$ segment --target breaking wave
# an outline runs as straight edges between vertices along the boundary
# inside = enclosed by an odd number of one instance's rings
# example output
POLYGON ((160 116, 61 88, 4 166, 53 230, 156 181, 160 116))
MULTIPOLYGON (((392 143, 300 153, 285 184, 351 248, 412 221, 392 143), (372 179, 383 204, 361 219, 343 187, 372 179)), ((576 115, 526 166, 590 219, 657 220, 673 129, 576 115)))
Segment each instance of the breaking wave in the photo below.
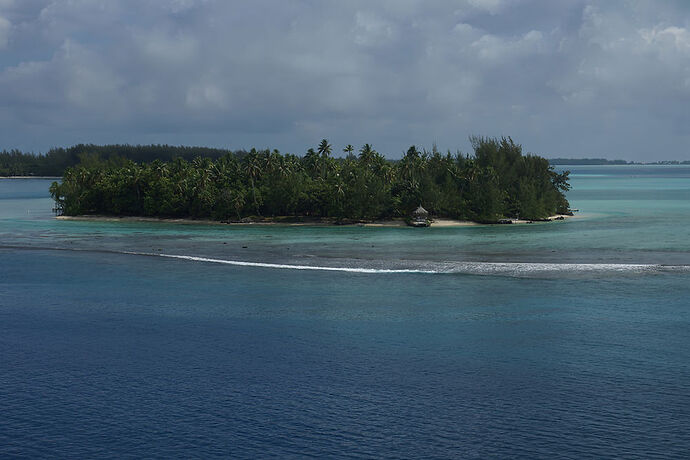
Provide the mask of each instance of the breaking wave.
POLYGON ((216 263, 240 266, 280 269, 303 270, 328 271, 363 273, 421 273, 432 274, 440 272, 433 270, 409 269, 381 269, 353 267, 340 267, 318 266, 306 265, 284 264, 256 262, 228 260, 192 256, 163 254, 157 254, 162 257, 181 259, 194 261, 216 263))
POLYGON ((148 254, 168 258, 237 266, 292 270, 302 270, 344 272, 370 274, 447 274, 452 273, 482 275, 508 275, 519 276, 540 275, 564 273, 633 273, 675 271, 690 271, 689 265, 634 264, 592 263, 542 263, 520 262, 447 262, 427 263, 422 267, 398 268, 380 268, 341 266, 330 266, 272 263, 220 259, 186 255, 162 254, 148 254))
POLYGON ((568 263, 536 262, 426 261, 401 260, 384 262, 357 259, 346 260, 342 259, 337 263, 330 265, 266 262, 222 259, 209 257, 175 254, 94 249, 43 247, 11 245, 0 245, 0 249, 41 250, 114 254, 120 254, 171 259, 245 267, 274 269, 355 273, 368 274, 446 274, 491 275, 524 277, 547 276, 582 276, 669 273, 690 273, 690 265, 641 264, 619 263, 568 263))

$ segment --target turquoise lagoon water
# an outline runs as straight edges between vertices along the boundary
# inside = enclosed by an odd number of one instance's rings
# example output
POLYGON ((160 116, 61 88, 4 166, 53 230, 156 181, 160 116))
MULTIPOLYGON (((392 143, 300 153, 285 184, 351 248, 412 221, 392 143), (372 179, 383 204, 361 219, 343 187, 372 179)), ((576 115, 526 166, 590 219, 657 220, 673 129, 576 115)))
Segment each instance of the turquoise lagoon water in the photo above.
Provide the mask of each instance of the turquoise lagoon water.
POLYGON ((571 206, 580 210, 574 219, 543 224, 449 228, 280 227, 59 221, 52 218, 47 180, 0 180, 0 457, 239 457, 586 458, 684 458, 690 453, 690 168, 678 166, 572 166, 571 206))

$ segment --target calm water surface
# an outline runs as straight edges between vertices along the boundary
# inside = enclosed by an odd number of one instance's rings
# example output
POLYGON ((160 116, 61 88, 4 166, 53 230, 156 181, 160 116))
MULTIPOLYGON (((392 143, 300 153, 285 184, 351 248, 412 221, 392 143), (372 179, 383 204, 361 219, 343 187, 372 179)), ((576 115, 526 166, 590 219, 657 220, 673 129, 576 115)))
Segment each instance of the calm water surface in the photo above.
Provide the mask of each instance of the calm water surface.
POLYGON ((573 167, 571 205, 580 210, 577 218, 546 224, 417 229, 220 226, 55 221, 45 180, 0 180, 0 458, 244 457, 583 458, 687 458, 690 452, 690 168, 682 167, 573 167), (205 262, 160 255, 208 258, 205 262))

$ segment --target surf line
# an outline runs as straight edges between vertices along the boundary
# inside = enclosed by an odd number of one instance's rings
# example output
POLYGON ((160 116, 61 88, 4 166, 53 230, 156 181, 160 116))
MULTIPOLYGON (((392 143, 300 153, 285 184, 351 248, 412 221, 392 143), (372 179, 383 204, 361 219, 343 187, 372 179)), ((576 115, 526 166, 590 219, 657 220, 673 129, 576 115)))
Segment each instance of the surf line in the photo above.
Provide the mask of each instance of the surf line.
POLYGON ((441 272, 430 270, 402 269, 384 269, 362 268, 340 267, 317 266, 269 263, 257 262, 239 261, 191 256, 167 254, 155 254, 162 257, 202 262, 225 264, 230 265, 266 268, 300 270, 325 271, 347 272, 356 273, 370 273, 374 274, 389 273, 393 274, 402 273, 436 274, 441 272))
POLYGON ((571 271, 575 273, 592 272, 653 272, 661 270, 682 271, 690 271, 690 266, 680 266, 652 264, 572 264, 568 263, 560 264, 546 263, 502 262, 467 262, 451 265, 440 270, 418 269, 381 269, 357 267, 340 267, 304 265, 241 261, 193 256, 158 253, 159 254, 151 253, 147 254, 139 254, 192 261, 223 264, 237 266, 279 269, 342 272, 374 274, 430 274, 459 273, 479 275, 518 275, 541 274, 551 272, 571 271))

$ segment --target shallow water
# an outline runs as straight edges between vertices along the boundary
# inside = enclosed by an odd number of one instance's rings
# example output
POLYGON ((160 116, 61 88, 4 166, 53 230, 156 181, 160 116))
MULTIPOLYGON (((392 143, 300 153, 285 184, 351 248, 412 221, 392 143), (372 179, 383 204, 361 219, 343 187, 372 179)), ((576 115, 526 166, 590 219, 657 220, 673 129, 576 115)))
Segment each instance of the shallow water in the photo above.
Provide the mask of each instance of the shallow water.
POLYGON ((678 167, 573 167, 571 205, 581 210, 575 219, 545 224, 416 229, 401 228, 220 226, 54 221, 45 180, 0 180, 0 414, 0 457, 275 457, 309 456, 482 458, 687 457, 690 452, 690 322, 689 304, 690 168, 678 167))

